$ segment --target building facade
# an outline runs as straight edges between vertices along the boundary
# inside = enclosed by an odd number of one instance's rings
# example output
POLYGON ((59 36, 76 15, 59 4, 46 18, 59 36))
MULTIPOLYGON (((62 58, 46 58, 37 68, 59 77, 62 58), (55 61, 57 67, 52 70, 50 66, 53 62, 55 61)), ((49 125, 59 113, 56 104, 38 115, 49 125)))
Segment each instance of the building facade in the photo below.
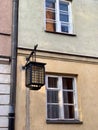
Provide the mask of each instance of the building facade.
POLYGON ((97 79, 98 71, 98 44, 97 46, 98 38, 98 18, 97 14, 98 2, 97 0, 40 0, 42 1, 36 0, 20 0, 19 3, 18 38, 18 53, 17 76, 17 80, 16 103, 16 114, 15 129, 17 130, 21 129, 26 130, 32 130, 30 129, 39 130, 58 130, 63 129, 72 130, 74 127, 74 130, 85 130, 90 129, 97 130, 98 126, 97 119, 98 121, 98 111, 97 113, 98 106, 97 95, 97 91, 98 77, 97 79), (25 83, 25 71, 22 67, 26 64, 26 57, 28 57, 31 52, 35 44, 38 44, 36 55, 36 61, 46 63, 46 70, 45 85, 38 91, 33 91, 26 88, 25 83))
POLYGON ((9 114, 10 98, 10 87, 11 83, 10 79, 11 73, 11 61, 10 63, 11 55, 11 38, 12 30, 11 32, 12 26, 11 28, 12 20, 12 1, 10 0, 9 1, 5 0, 0 0, 0 130, 8 130, 9 124, 9 114))

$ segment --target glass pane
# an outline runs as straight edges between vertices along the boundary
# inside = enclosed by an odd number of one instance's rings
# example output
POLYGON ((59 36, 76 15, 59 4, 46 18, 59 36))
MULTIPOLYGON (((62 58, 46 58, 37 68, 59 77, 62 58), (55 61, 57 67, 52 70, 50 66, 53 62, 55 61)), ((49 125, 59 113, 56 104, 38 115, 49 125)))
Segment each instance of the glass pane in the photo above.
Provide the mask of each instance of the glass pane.
POLYGON ((64 105, 64 118, 66 119, 70 118, 68 119, 73 118, 74 118, 74 106, 64 105))
POLYGON ((60 21, 69 22, 69 16, 66 14, 60 13, 60 21))
POLYGON ((68 3, 62 2, 60 0, 60 10, 67 11, 68 11, 68 3))
POLYGON ((38 84, 44 84, 44 77, 43 79, 44 75, 44 68, 41 67, 43 66, 32 66, 32 71, 33 69, 32 74, 32 82, 34 83, 38 83, 36 84, 40 83, 38 84))
POLYGON ((51 19, 55 20, 55 12, 54 12, 50 10, 46 10, 46 19, 51 19))
POLYGON ((58 91, 47 90, 47 102, 50 103, 58 103, 58 91))
POLYGON ((68 26, 61 25, 61 32, 68 32, 66 33, 70 32, 68 30, 68 26))
POLYGON ((46 30, 49 31, 55 32, 56 30, 55 17, 55 0, 46 0, 46 8, 47 6, 46 11, 46 30))
POLYGON ((49 31, 55 32, 56 30, 56 24, 51 22, 46 22, 46 30, 49 31))
POLYGON ((46 7, 51 8, 55 8, 55 0, 46 0, 46 7))
POLYGON ((59 106, 57 105, 47 105, 47 117, 49 118, 56 119, 54 118, 59 118, 59 106))
POLYGON ((69 92, 63 91, 63 102, 66 103, 74 103, 73 96, 73 92, 69 92))
POLYGON ((62 78, 63 82, 63 89, 69 89, 73 90, 73 78, 68 78, 64 77, 62 78))
POLYGON ((48 87, 51 88, 57 88, 57 84, 58 78, 54 77, 48 77, 48 87))

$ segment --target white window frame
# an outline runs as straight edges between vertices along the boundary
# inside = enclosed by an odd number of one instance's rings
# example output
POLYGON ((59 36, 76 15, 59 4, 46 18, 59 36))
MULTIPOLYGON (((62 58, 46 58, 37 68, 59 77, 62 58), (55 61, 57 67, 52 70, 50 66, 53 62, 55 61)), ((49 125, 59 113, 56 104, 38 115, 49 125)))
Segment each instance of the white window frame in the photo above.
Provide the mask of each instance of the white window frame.
MULTIPOLYGON (((72 121, 77 120, 79 120, 78 103, 77 93, 76 78, 77 77, 69 76, 62 76, 50 75, 46 75, 46 98, 47 96, 47 90, 53 90, 51 89, 56 90, 60 91, 59 92, 59 109, 60 107, 59 119, 57 118, 58 119, 54 118, 48 118, 46 115, 46 120, 52 120, 50 121, 55 120, 66 120, 64 121, 68 120, 66 121, 74 120, 72 121), (68 78, 73 78, 73 96, 74 94, 73 100, 74 98, 74 105, 73 103, 74 108, 74 112, 75 118, 71 118, 65 119, 64 116, 64 110, 63 106, 65 103, 63 105, 63 98, 62 83, 62 79, 63 77, 68 78), (58 88, 48 88, 48 77, 58 78, 58 86, 57 84, 58 88)), ((47 104, 48 104, 46 99, 46 112, 47 110, 47 104)), ((63 90, 66 91, 72 91, 72 90, 63 90)), ((71 105, 73 104, 69 104, 67 105, 71 105)), ((48 114, 49 113, 45 114, 48 115, 48 114)), ((51 104, 53 103, 48 103, 51 104)), ((55 102, 54 104, 56 104, 55 102)))
MULTIPOLYGON (((65 0, 56 0, 55 9, 56 20, 55 18, 56 26, 56 32, 63 33, 73 34, 73 30, 72 17, 72 5, 71 4, 72 2, 65 0), (69 22, 64 22, 64 24, 68 25, 68 32, 65 32, 61 31, 61 24, 60 17, 59 13, 60 13, 59 5, 59 1, 61 1, 67 3, 68 3, 68 12, 69 18, 69 22)), ((45 27, 45 31, 46 29, 46 19, 47 21, 46 16, 46 0, 43 1, 45 1, 44 4, 44 11, 45 9, 44 13, 45 11, 44 17, 45 15, 45 21, 44 19, 45 23, 44 21, 45 27)), ((48 21, 51 22, 51 19, 48 21)))

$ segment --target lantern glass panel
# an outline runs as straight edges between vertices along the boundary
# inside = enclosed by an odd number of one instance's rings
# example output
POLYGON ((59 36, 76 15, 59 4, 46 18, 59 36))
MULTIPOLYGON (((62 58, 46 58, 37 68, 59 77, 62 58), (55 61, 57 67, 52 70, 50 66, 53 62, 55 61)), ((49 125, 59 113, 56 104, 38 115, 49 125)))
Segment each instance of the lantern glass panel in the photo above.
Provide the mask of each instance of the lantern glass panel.
POLYGON ((33 67, 32 65, 32 83, 41 85, 42 84, 43 86, 44 82, 44 70, 43 66, 38 66, 34 65, 33 67))

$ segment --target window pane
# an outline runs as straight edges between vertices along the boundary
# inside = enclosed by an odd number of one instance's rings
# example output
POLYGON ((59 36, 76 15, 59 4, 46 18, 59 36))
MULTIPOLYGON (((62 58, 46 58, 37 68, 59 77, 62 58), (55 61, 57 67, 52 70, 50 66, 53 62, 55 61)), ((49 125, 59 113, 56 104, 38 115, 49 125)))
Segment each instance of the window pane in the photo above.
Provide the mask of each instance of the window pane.
POLYGON ((60 13, 60 21, 69 22, 69 16, 66 14, 60 13))
POLYGON ((50 103, 58 103, 58 91, 56 91, 48 90, 47 93, 47 102, 50 103))
POLYGON ((46 0, 46 7, 51 8, 55 8, 55 0, 46 0))
POLYGON ((73 92, 69 92, 63 91, 63 102, 66 103, 74 103, 73 98, 73 92))
POLYGON ((55 32, 56 30, 55 17, 55 4, 56 0, 46 0, 46 30, 49 31, 55 32))
POLYGON ((55 118, 59 118, 59 106, 57 105, 49 105, 51 104, 47 105, 47 117, 50 118, 54 119, 55 118))
POLYGON ((55 32, 56 30, 56 24, 51 22, 46 22, 46 30, 49 31, 55 32))
POLYGON ((62 2, 60 0, 60 10, 67 11, 68 11, 68 3, 62 2))
POLYGON ((73 78, 68 78, 64 77, 62 78, 63 82, 62 80, 63 84, 63 89, 69 89, 73 90, 73 84, 72 84, 73 82, 73 78))
POLYGON ((46 30, 49 31, 53 31, 53 33, 56 29, 55 18, 55 13, 54 12, 50 10, 46 10, 46 30))
POLYGON ((61 32, 70 32, 68 30, 68 26, 61 25, 61 32))
POLYGON ((73 118, 74 118, 74 106, 69 105, 71 106, 68 105, 64 105, 64 117, 65 119, 70 118, 68 119, 73 118))
POLYGON ((55 20, 55 12, 54 12, 50 10, 46 10, 46 18, 48 19, 55 20))
POLYGON ((48 77, 48 87, 51 88, 57 88, 57 84, 58 78, 54 77, 48 77))

